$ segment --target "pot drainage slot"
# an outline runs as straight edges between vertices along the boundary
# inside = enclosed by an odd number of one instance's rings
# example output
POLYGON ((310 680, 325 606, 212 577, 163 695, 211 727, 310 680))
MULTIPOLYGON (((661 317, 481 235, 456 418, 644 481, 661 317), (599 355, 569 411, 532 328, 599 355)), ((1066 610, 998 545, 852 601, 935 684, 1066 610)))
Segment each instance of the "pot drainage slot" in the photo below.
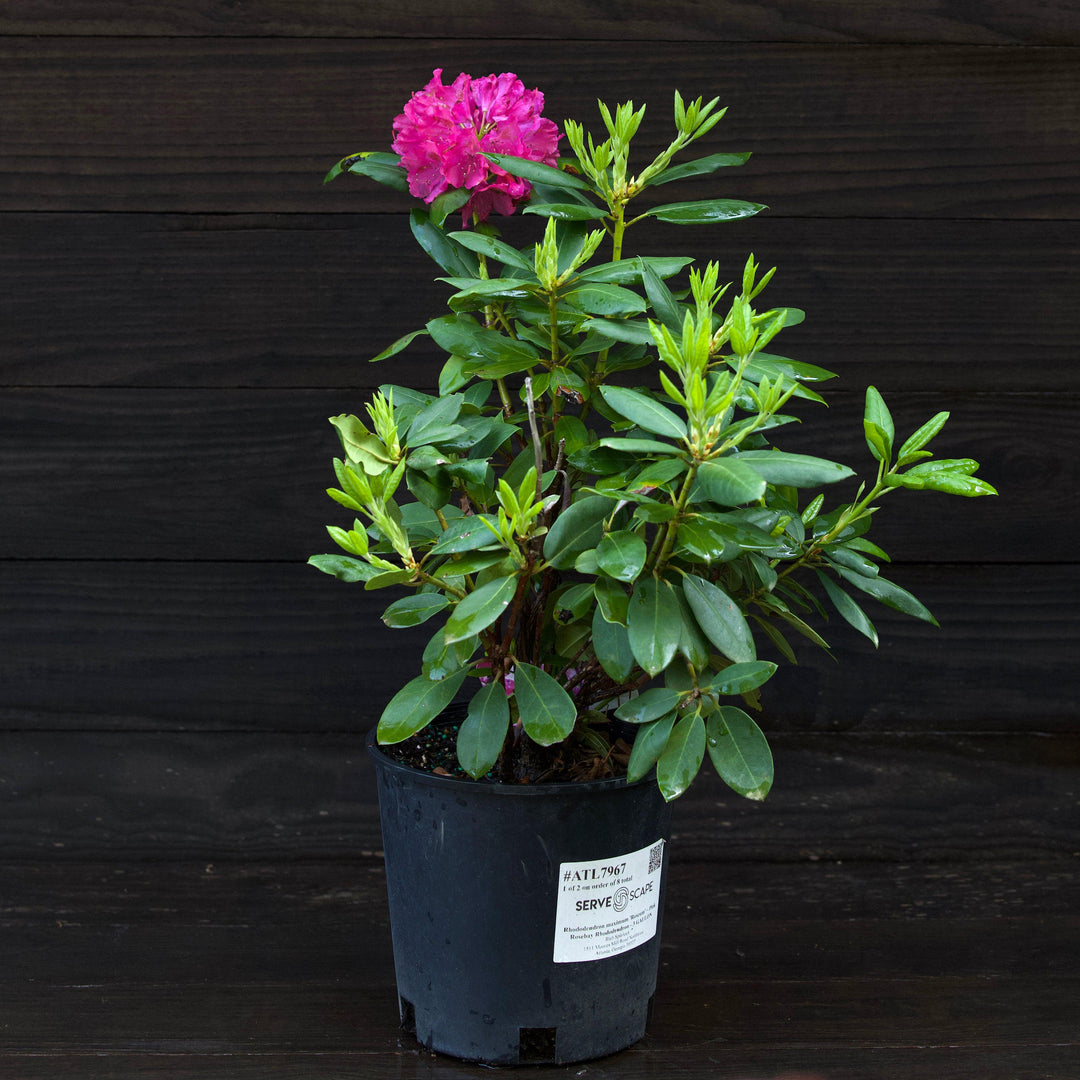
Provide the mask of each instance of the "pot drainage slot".
POLYGON ((556 1028, 519 1028, 519 1064, 556 1064, 556 1028))
POLYGON ((409 1034, 416 1035, 416 1028, 415 1009, 413 1003, 404 998, 399 996, 399 1004, 400 1026, 402 1030, 409 1034))

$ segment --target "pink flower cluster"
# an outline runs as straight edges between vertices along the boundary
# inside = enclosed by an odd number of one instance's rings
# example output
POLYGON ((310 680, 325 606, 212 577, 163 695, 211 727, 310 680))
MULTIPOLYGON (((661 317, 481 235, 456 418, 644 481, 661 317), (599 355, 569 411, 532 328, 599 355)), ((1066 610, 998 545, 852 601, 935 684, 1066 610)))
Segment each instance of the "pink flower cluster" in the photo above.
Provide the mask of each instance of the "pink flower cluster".
POLYGON ((465 189, 473 193, 461 211, 464 223, 474 216, 482 222, 493 212, 508 216, 531 192, 528 182, 510 175, 484 158, 484 152, 503 153, 555 166, 559 135, 556 124, 540 115, 545 99, 540 90, 526 90, 518 77, 510 73, 474 78, 463 72, 448 87, 442 83, 442 69, 436 69, 428 86, 412 95, 403 112, 394 121, 395 138, 392 145, 406 171, 411 194, 429 203, 449 189, 465 189))

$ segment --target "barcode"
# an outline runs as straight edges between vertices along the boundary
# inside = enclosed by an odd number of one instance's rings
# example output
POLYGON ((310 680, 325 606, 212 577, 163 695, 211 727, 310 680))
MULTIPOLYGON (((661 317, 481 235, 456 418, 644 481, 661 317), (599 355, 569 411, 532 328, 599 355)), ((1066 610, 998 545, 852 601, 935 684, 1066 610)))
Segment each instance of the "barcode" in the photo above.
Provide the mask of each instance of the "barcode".
POLYGON ((650 849, 649 856, 648 873, 652 873, 661 867, 663 854, 663 846, 664 842, 661 840, 650 849))

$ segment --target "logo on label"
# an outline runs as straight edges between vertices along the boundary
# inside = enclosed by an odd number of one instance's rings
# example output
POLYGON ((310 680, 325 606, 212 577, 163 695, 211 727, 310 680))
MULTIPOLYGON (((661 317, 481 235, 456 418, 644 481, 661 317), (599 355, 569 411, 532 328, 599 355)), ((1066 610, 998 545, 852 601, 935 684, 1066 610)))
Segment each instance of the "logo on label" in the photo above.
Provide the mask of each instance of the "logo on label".
POLYGON ((620 912, 624 910, 628 905, 630 896, 629 891, 626 887, 621 887, 616 892, 614 896, 614 907, 615 911, 620 912))

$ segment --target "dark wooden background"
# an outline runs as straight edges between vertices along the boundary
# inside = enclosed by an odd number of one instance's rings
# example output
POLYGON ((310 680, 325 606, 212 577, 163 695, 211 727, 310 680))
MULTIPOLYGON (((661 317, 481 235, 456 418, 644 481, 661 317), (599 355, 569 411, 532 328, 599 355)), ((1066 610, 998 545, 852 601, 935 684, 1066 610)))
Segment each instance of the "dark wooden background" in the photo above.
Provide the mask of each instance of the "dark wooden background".
MULTIPOLYGON (((878 652, 843 626, 830 628, 842 664, 811 653, 767 695, 764 724, 774 735, 778 782, 765 806, 750 806, 705 781, 677 809, 667 970, 677 1003, 656 1037, 604 1076, 740 1076, 801 1067, 825 1077, 1077 1077, 1079 625, 1077 310, 1080 286, 1080 6, 1074 0, 694 2, 417 3, 5 0, 0 7, 0 958, 0 1071, 15 1076, 187 1076, 472 1075, 395 1049, 374 790, 361 745, 386 700, 415 669, 424 636, 385 631, 376 619, 388 597, 341 585, 305 566, 307 554, 329 549, 330 414, 355 410, 378 381, 433 378, 440 358, 418 346, 396 369, 366 359, 441 309, 435 267, 410 241, 402 197, 348 177, 324 189, 324 169, 349 151, 387 148, 391 118, 436 67, 479 74, 510 69, 547 94, 547 115, 600 127, 594 100, 649 102, 641 157, 668 135, 672 90, 730 105, 708 148, 755 153, 714 192, 769 204, 762 217, 713 229, 638 228, 632 244, 718 260, 734 276, 749 251, 779 270, 771 295, 809 313, 783 351, 842 374, 831 395, 835 443, 799 447, 859 459, 862 388, 874 381, 908 431, 940 408, 953 411, 937 452, 978 458, 999 499, 908 496, 910 514, 887 507, 878 528, 899 580, 939 615, 940 630, 884 612, 878 652)), ((697 186, 665 191, 665 201, 714 194, 697 186)))

